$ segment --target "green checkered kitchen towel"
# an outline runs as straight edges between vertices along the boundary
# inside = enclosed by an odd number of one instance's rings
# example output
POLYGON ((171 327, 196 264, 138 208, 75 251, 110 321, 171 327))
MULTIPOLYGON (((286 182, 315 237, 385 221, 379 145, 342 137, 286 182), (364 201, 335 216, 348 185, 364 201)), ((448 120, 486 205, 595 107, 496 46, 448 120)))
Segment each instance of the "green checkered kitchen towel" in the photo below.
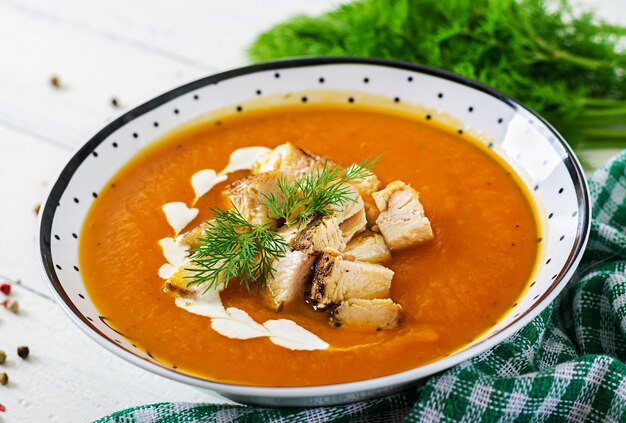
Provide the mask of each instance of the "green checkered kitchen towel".
POLYGON ((418 388, 388 397, 341 406, 305 409, 269 409, 240 406, 180 403, 163 403, 127 409, 101 419, 97 423, 128 422, 170 423, 175 422, 300 422, 304 421, 321 422, 397 422, 402 421, 453 422, 571 421, 626 422, 626 328, 626 149, 621 154, 597 171, 590 180, 593 219, 589 244, 577 274, 559 298, 523 329, 494 348, 445 372, 431 378, 418 388))

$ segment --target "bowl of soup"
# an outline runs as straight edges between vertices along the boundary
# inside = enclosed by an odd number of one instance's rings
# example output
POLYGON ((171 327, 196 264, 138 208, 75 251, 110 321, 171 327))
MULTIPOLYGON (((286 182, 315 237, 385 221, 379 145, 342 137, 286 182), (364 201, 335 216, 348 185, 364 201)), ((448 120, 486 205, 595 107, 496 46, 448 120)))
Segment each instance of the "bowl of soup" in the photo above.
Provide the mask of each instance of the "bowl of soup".
POLYGON ((250 404, 282 406, 308 406, 347 403, 397 391, 488 350, 527 324, 557 296, 574 272, 587 242, 590 212, 587 187, 581 166, 567 143, 548 122, 504 94, 450 72, 406 63, 358 58, 309 58, 258 64, 213 75, 169 91, 129 111, 101 129, 75 153, 52 186, 40 216, 39 241, 41 262, 52 292, 64 311, 88 336, 113 353, 149 371, 250 404))

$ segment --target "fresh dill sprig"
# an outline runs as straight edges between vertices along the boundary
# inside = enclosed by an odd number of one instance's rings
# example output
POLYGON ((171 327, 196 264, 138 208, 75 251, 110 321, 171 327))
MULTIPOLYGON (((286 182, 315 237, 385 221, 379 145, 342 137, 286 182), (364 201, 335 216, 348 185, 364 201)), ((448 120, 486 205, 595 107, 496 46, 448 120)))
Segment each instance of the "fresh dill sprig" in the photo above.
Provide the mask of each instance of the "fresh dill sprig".
POLYGON ((264 288, 266 281, 274 274, 272 264, 274 260, 283 257, 288 248, 286 241, 276 232, 269 229, 269 223, 264 225, 251 225, 236 208, 227 210, 212 208, 213 220, 208 222, 208 226, 205 230, 204 237, 199 240, 200 246, 191 250, 192 254, 190 260, 193 266, 184 270, 191 273, 189 285, 206 285, 205 292, 211 289, 215 289, 221 284, 228 285, 230 279, 235 278, 249 290, 254 286, 264 288))
POLYGON ((252 61, 264 61, 288 57, 313 56, 345 56, 391 58, 443 68, 487 84, 508 94, 544 115, 578 151, 595 148, 625 148, 626 142, 626 51, 623 47, 626 36, 626 27, 609 25, 590 12, 574 13, 572 5, 580 2, 560 0, 360 0, 342 4, 335 9, 318 17, 297 16, 279 24, 259 35, 247 52, 252 61))
POLYGON ((334 212, 346 203, 357 201, 350 195, 354 192, 346 183, 352 181, 362 179, 373 176, 372 169, 381 156, 371 160, 363 160, 358 164, 354 164, 343 170, 338 166, 330 168, 326 160, 323 167, 290 182, 284 177, 279 178, 278 185, 281 196, 273 194, 265 195, 266 201, 265 205, 269 208, 271 214, 285 220, 285 225, 302 224, 316 215, 327 215, 334 212))

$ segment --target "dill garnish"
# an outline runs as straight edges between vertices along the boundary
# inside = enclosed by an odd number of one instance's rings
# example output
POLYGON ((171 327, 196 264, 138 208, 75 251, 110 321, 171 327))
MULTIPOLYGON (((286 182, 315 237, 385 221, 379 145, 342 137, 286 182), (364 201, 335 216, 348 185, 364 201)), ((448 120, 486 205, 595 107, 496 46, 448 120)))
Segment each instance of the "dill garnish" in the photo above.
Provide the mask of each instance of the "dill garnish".
POLYGON ((356 201, 352 196, 354 190, 345 183, 373 176, 371 170, 381 156, 371 160, 363 160, 358 164, 354 164, 343 170, 339 167, 329 168, 327 160, 323 167, 290 182, 283 176, 279 178, 278 185, 282 198, 273 194, 264 195, 267 201, 266 205, 269 209, 271 214, 285 221, 285 225, 302 224, 317 215, 329 215, 346 203, 356 201))
MULTIPOLYGON (((207 222, 207 226, 197 248, 191 249, 191 267, 184 269, 190 273, 188 286, 206 286, 205 291, 216 289, 221 283, 226 287, 232 278, 236 278, 249 290, 256 285, 260 290, 273 275, 274 269, 272 265, 274 260, 284 257, 289 246, 282 236, 270 229, 271 223, 256 225, 250 224, 237 208, 226 209, 211 208, 213 220, 207 222)), ((274 195, 266 196, 267 206, 275 217, 284 219, 285 225, 300 224, 315 216, 330 214, 346 203, 357 201, 352 197, 354 190, 345 183, 373 176, 371 170, 380 157, 372 160, 364 160, 343 170, 338 166, 330 168, 326 160, 322 169, 318 169, 290 183, 284 176, 278 179, 277 184, 282 195, 281 199, 274 195)))
POLYGON ((192 250, 191 260, 193 267, 185 269, 192 274, 188 286, 195 285, 206 285, 205 292, 211 289, 215 289, 221 284, 227 286, 231 278, 237 278, 249 291, 253 286, 264 287, 266 282, 273 274, 272 264, 274 260, 283 257, 288 248, 288 244, 278 233, 268 229, 269 223, 265 225, 251 225, 236 208, 227 210, 212 208, 213 220, 208 222, 208 226, 205 230, 204 237, 199 240, 200 246, 192 250))

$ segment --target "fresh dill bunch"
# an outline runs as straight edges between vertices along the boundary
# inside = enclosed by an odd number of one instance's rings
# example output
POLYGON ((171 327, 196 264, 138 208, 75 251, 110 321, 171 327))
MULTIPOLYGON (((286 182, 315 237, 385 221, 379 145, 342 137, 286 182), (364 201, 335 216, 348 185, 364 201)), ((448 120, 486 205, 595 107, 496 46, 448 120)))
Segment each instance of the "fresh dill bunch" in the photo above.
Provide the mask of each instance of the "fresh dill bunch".
POLYGON ((250 47, 248 53, 251 61, 263 61, 286 57, 326 55, 389 58, 424 64, 448 70, 482 82, 506 93, 542 114, 559 130, 576 150, 594 148, 622 148, 626 146, 626 57, 623 46, 626 28, 604 24, 591 13, 574 13, 567 0, 361 0, 340 5, 335 9, 318 17, 296 16, 262 33, 250 47))
POLYGON ((353 190, 346 183, 352 181, 362 179, 373 176, 372 169, 380 158, 380 156, 372 160, 364 160, 357 164, 351 165, 344 170, 337 166, 330 168, 326 160, 323 167, 290 182, 283 176, 278 179, 278 186, 281 196, 273 194, 265 195, 267 202, 265 203, 271 214, 285 221, 285 225, 302 224, 315 216, 331 214, 348 202, 356 202, 352 196, 353 190))
POLYGON ((273 276, 274 270, 272 266, 273 261, 284 256, 288 248, 286 241, 276 232, 269 229, 270 224, 260 225, 251 225, 236 208, 227 210, 212 208, 213 220, 208 222, 208 226, 205 230, 204 237, 199 240, 200 246, 191 250, 192 255, 190 260, 194 266, 184 269, 191 273, 189 285, 206 285, 205 292, 211 289, 215 289, 221 284, 227 285, 232 278, 236 278, 249 290, 254 286, 263 288, 267 280, 273 276))

